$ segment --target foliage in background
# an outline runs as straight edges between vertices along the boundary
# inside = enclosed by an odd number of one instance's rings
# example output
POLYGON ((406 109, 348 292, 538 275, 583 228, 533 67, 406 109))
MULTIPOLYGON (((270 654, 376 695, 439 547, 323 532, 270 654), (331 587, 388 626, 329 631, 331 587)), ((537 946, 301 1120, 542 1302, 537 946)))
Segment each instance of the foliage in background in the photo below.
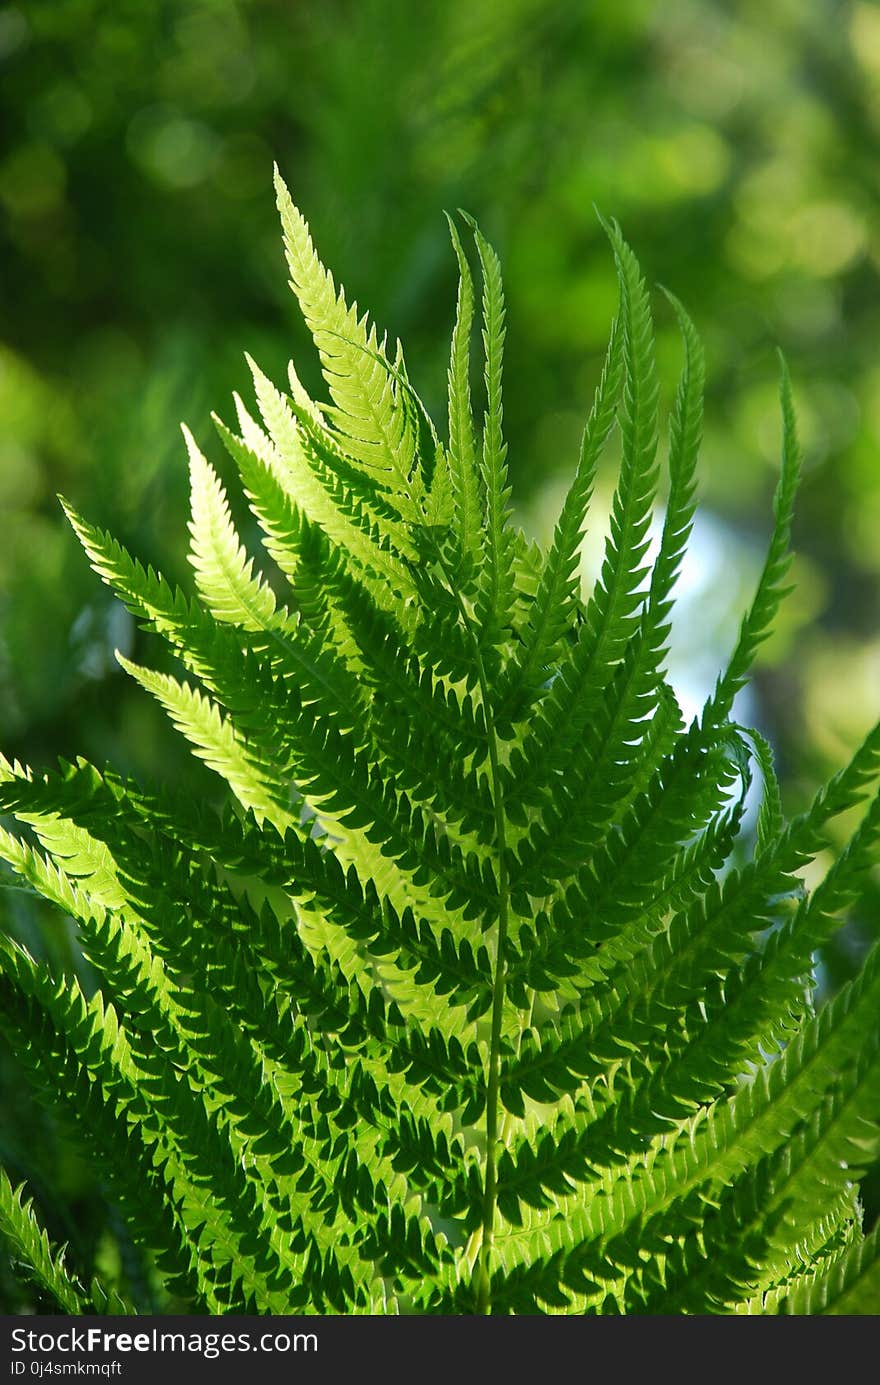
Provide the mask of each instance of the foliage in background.
POLYGON ((785 820, 769 744, 730 713, 784 595, 799 459, 790 383, 782 370, 783 449, 771 545, 732 654, 699 716, 687 725, 664 670, 674 583, 693 525, 703 410, 703 354, 691 321, 673 298, 686 355, 668 427, 668 491, 656 558, 646 556, 658 481, 659 395, 649 294, 632 253, 611 224, 620 300, 573 479, 546 551, 512 523, 501 398, 505 311, 498 256, 473 225, 482 283, 483 428, 473 423, 470 360, 475 291, 456 228, 450 223, 461 276, 448 373, 448 441, 443 444, 396 350, 344 296, 317 258, 305 223, 278 182, 291 283, 319 352, 331 402, 316 406, 291 366, 289 394, 252 366, 259 422, 237 398, 237 434, 217 420, 274 569, 265 577, 239 538, 220 479, 190 435, 192 599, 68 506, 68 515, 94 567, 138 621, 166 638, 189 680, 119 659, 231 793, 216 808, 94 768, 85 758, 46 775, 0 761, 0 803, 16 824, 0 836, 0 853, 20 881, 76 923, 92 986, 0 934, 0 1023, 43 1101, 60 1111, 99 1171, 141 1257, 135 1280, 120 1266, 84 1287, 19 1190, 0 1174, 0 1226, 21 1265, 64 1312, 143 1310, 140 1287, 166 1311, 513 1313, 873 1313, 880 1301, 880 1236, 864 1236, 857 1182, 880 1148, 880 943, 830 1004, 813 1007, 812 956, 859 893, 880 838, 880 723, 801 815, 785 820), (579 551, 605 441, 618 429, 621 458, 602 570, 586 604, 580 596, 579 551), (809 893, 802 880, 835 819, 861 806, 861 820, 809 893), (754 842, 741 840, 753 766, 763 782, 754 842))
MULTIPOLYGON (((783 793, 794 810, 861 738, 876 702, 880 411, 876 139, 880 122, 880 20, 866 0, 725 4, 717 0, 602 0, 587 7, 576 0, 451 0, 406 14, 390 0, 212 0, 106 5, 90 0, 0 8, 0 516, 0 721, 4 746, 41 766, 77 752, 209 792, 207 782, 115 668, 115 645, 138 657, 142 638, 112 596, 95 594, 53 497, 59 489, 178 577, 186 567, 177 516, 186 484, 173 439, 180 416, 201 417, 239 381, 241 343, 278 375, 302 329, 283 324, 273 208, 265 190, 273 156, 291 169, 329 256, 419 356, 428 404, 440 406, 451 274, 437 208, 468 205, 504 250, 513 332, 507 358, 509 459, 523 522, 547 539, 598 362, 615 289, 591 205, 614 207, 639 245, 651 279, 683 286, 700 310, 710 366, 705 452, 706 500, 727 527, 694 537, 704 645, 709 616, 719 624, 709 655, 690 644, 672 670, 712 667, 736 602, 715 597, 751 580, 776 448, 774 342, 784 342, 799 385, 806 471, 797 520, 797 590, 759 661, 750 711, 779 751, 783 793)), ((16 1060, 0 1058, 0 1113, 4 1156, 21 1175, 39 1173, 44 1210, 60 1238, 90 1223, 82 1253, 120 1254, 99 1189, 37 1111, 22 1125, 16 1060)), ((872 883, 825 955, 823 981, 831 990, 857 967, 880 919, 880 896, 872 883)), ((5 908, 8 925, 38 953, 67 950, 37 905, 15 894, 5 908)), ((676 350, 674 317, 659 315, 660 363, 676 350)))

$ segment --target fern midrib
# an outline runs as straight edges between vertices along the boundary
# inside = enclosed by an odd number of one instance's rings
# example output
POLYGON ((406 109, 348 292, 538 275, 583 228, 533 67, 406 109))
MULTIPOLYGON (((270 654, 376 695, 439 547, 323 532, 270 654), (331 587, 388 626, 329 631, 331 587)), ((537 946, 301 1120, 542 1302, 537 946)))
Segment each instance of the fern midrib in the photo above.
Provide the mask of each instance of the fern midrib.
MULTIPOLYGON (((489 751, 496 820, 496 843, 498 854, 498 925, 493 993, 487 1096, 486 1123, 487 1145, 482 1247, 477 1306, 478 1313, 487 1314, 491 1312, 491 1262, 497 1193, 497 1170, 498 1118, 500 1075, 500 1048, 505 988, 505 949, 508 925, 508 890, 506 852, 506 827, 494 724, 487 706, 487 723, 489 730, 489 751)), ((480 684, 485 696, 485 675, 480 660, 480 684)))
POLYGON ((479 638, 471 622, 457 585, 446 573, 473 650, 485 719, 495 823, 495 845, 498 863, 497 935, 487 1079, 486 1114, 486 1161, 480 1247, 477 1262, 477 1290, 476 1311, 478 1315, 489 1315, 491 1311, 491 1276, 497 1197, 497 1160, 499 1133, 500 1052, 505 992, 505 955, 509 918, 509 899, 506 820, 495 723, 479 638))

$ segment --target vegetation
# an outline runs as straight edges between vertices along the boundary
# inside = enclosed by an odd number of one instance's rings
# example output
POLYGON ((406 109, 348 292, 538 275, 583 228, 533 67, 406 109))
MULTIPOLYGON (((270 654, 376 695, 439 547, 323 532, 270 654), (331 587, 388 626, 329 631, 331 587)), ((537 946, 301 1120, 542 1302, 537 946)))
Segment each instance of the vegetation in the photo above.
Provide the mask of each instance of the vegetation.
POLYGON ((45 774, 4 761, 0 807, 14 819, 0 846, 17 879, 75 922, 88 974, 48 966, 7 935, 0 936, 1 1025, 43 1099, 61 1112, 98 1168, 137 1254, 85 1289, 45 1235, 22 1191, 0 1183, 0 1226, 43 1289, 65 1310, 191 1307, 197 1311, 672 1314, 874 1312, 880 1287, 877 1233, 863 1234, 857 1179, 876 1157, 880 1112, 880 950, 827 1006, 814 1007, 812 961, 863 889, 880 833, 880 724, 802 813, 786 819, 767 740, 732 717, 734 701, 784 596, 799 456, 788 371, 782 367, 782 461, 770 548, 731 656, 697 718, 686 721, 664 670, 674 586, 693 522, 703 403, 702 348, 685 310, 670 296, 685 358, 668 423, 667 490, 653 561, 650 541, 658 479, 659 395, 649 292, 617 225, 606 226, 617 271, 618 307, 573 477, 549 546, 541 551, 512 523, 501 395, 505 313, 498 256, 470 222, 480 275, 484 411, 478 431, 471 404, 470 352, 476 295, 457 223, 450 223, 461 282, 448 371, 448 434, 444 442, 412 386, 403 356, 338 289, 316 256, 305 222, 278 184, 291 282, 320 357, 331 401, 316 405, 293 370, 285 393, 252 366, 259 420, 237 399, 237 432, 216 420, 273 567, 265 576, 242 544, 219 476, 190 436, 192 598, 68 506, 68 515, 94 567, 140 623, 166 638, 187 678, 119 659, 229 790, 216 806, 77 761, 45 774), (602 567, 588 600, 581 598, 579 555, 601 455, 615 432, 621 457, 602 567), (829 825, 840 818, 849 835, 824 869, 829 825), (752 778, 761 782, 755 831, 745 821, 752 778))

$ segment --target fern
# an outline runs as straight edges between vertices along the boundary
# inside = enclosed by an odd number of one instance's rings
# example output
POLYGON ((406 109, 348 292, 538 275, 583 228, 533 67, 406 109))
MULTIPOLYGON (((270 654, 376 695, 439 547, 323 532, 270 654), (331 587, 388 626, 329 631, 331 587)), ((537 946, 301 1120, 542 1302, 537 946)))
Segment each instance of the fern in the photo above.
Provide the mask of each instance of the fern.
MULTIPOLYGON (((92 565, 146 628, 164 637, 185 668, 184 679, 119 659, 223 784, 216 804, 183 803, 80 761, 43 774, 0 761, 0 855, 17 878, 74 923, 98 988, 50 971, 11 936, 0 934, 0 1030, 23 1058, 38 1096, 67 1120, 150 1262, 155 1302, 191 1312, 654 1313, 872 1313, 880 1308, 878 1232, 863 1235, 857 1180, 876 1158, 880 1133, 880 953, 822 1010, 812 1006, 811 966, 878 860, 880 727, 798 818, 785 821, 769 744, 731 719, 732 704, 783 595, 799 457, 790 383, 782 365, 782 468, 768 558, 731 659, 699 717, 686 727, 664 670, 676 576, 693 520, 705 369, 697 333, 671 295, 685 357, 669 420, 665 512, 655 561, 647 556, 660 472, 658 391, 650 293, 618 226, 606 226, 619 280, 619 305, 570 490, 546 554, 513 527, 502 413, 503 295, 498 257, 468 218, 481 290, 485 404, 481 431, 474 420, 470 358, 477 301, 461 232, 449 222, 461 281, 449 365, 448 443, 441 440, 410 382, 402 353, 335 287, 280 179, 279 200, 292 285, 320 354, 331 402, 310 401, 294 371, 282 392, 254 365, 255 413, 236 398, 236 426, 216 422, 265 543, 264 573, 235 530, 221 477, 190 438, 192 596, 181 593, 66 506, 92 565), (623 456, 601 574, 585 603, 579 590, 579 550, 601 453, 616 426, 623 456), (852 835, 810 894, 801 878, 843 813, 852 835), (744 794, 757 773, 764 789, 754 838, 743 827, 744 794)), ((39 1225, 31 1202, 0 1173, 0 1228, 15 1260, 65 1312, 128 1311, 124 1284, 84 1283, 39 1225)))

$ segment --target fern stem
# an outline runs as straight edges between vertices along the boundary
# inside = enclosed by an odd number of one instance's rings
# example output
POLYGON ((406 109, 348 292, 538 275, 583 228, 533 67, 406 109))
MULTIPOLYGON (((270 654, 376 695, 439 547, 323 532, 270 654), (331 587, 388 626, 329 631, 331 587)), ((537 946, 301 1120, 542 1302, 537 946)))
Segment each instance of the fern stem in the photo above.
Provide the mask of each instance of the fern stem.
MULTIPOLYGON (((493 1246, 497 1184, 497 1161, 500 1060, 500 1046, 505 986, 505 962, 504 953, 508 924, 507 875, 505 858, 503 804, 497 770, 497 751, 492 768, 498 796, 496 800, 496 828, 499 832, 499 901, 497 947, 495 969, 487 1091, 486 1120, 486 1165, 481 1249, 478 1276, 477 1313, 489 1314, 491 1310, 491 1273, 490 1264, 493 1246)), ((494 733, 490 739, 490 747, 494 747, 494 733)))
POLYGON ((476 1313, 483 1316, 491 1314, 491 1261, 493 1249, 497 1196, 497 1149, 499 1136, 500 1048, 506 977, 505 952, 509 921, 509 889, 503 783, 500 773, 497 739, 489 692, 489 686, 478 637, 454 577, 450 572, 441 550, 435 545, 435 556, 446 578, 450 593, 454 598, 473 650, 485 719, 495 821, 495 844, 498 860, 498 921, 488 1066, 486 1108, 486 1161, 482 1218, 476 1264, 476 1313))
POLYGON ((456 596, 473 644, 485 716, 495 818, 496 849, 498 858, 498 924, 492 1006, 486 1106, 486 1160, 481 1239, 477 1273, 477 1315, 491 1314, 491 1269, 497 1196, 497 1150, 499 1135, 500 1048, 505 990, 505 953, 509 916, 509 894, 503 785, 500 774, 496 732, 490 709, 488 684, 478 641, 468 620, 461 598, 456 596))

